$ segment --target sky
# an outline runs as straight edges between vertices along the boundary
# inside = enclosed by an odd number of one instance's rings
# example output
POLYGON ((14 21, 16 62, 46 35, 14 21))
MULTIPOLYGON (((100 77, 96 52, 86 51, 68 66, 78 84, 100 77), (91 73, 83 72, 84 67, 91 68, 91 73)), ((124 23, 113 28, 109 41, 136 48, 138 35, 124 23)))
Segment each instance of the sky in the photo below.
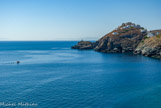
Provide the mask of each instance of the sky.
POLYGON ((35 40, 40 41, 45 40, 49 41, 58 40, 97 40, 123 23, 128 22, 132 22, 140 25, 149 30, 161 29, 161 0, 0 0, 0 41, 7 40, 12 41, 17 40, 21 41, 22 40, 35 40))

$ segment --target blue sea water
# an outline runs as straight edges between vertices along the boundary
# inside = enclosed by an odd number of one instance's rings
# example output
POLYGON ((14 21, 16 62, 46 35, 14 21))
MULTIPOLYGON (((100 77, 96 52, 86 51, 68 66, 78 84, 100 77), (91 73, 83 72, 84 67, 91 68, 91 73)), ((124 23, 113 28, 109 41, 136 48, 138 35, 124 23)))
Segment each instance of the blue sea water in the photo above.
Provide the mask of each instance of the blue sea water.
POLYGON ((79 50, 74 50, 69 47, 76 44, 76 41, 43 41, 37 42, 33 41, 27 42, 11 42, 0 42, 0 108, 69 108, 161 108, 161 60, 151 58, 138 55, 128 54, 116 54, 104 53, 96 52, 92 50, 87 50, 83 51, 79 50), (35 106, 30 105, 22 106, 18 105, 19 102, 31 104, 35 104, 35 106), (10 103, 16 105, 3 106, 10 103), (21 64, 15 64, 19 60, 21 64))

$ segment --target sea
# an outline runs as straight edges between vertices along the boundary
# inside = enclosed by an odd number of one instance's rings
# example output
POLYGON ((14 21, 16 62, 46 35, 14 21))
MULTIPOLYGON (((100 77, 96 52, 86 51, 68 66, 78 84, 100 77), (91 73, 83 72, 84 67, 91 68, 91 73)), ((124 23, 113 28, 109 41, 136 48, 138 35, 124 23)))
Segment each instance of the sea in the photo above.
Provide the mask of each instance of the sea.
POLYGON ((76 41, 1 41, 0 44, 0 108, 161 108, 161 60, 127 53, 122 54, 120 53, 115 54, 113 53, 106 53, 96 52, 92 50, 75 50, 70 47, 78 43, 76 41), (19 65, 16 61, 20 61, 19 65))

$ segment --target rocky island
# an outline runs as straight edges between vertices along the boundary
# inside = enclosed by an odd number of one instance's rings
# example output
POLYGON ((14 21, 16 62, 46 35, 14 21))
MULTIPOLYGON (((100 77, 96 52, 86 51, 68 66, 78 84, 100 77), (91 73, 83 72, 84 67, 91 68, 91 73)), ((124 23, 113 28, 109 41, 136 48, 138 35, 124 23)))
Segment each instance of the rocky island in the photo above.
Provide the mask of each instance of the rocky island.
POLYGON ((82 50, 89 49, 93 49, 94 47, 92 42, 88 41, 83 41, 83 40, 79 42, 78 43, 78 44, 74 46, 72 46, 72 49, 78 49, 82 50))
POLYGON ((135 54, 141 54, 145 56, 153 57, 157 58, 161 58, 161 30, 158 30, 148 31, 143 27, 142 27, 139 25, 129 22, 125 23, 121 24, 123 25, 117 27, 116 29, 109 33, 104 36, 97 41, 95 42, 85 41, 81 41, 76 45, 72 46, 72 49, 86 50, 93 49, 96 51, 110 53, 119 53, 132 52, 135 54))

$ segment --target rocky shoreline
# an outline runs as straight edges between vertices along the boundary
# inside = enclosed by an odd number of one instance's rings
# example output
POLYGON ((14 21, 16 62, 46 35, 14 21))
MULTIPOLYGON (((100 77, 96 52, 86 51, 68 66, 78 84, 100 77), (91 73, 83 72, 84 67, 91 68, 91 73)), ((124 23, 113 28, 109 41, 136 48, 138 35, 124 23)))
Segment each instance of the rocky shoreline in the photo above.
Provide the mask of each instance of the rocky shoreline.
POLYGON ((93 49, 94 50, 99 52, 114 53, 121 53, 132 52, 135 54, 141 54, 144 56, 152 57, 157 58, 161 58, 161 30, 148 31, 139 25, 133 24, 135 23, 127 22, 129 23, 124 23, 111 32, 107 34, 95 42, 86 41, 82 41, 78 42, 78 44, 71 47, 72 49, 87 50, 93 49))
POLYGON ((142 54, 144 56, 152 57, 156 58, 160 58, 161 60, 161 36, 156 36, 152 37, 145 39, 141 42, 140 43, 135 50, 135 52, 133 53, 138 54, 142 54))

